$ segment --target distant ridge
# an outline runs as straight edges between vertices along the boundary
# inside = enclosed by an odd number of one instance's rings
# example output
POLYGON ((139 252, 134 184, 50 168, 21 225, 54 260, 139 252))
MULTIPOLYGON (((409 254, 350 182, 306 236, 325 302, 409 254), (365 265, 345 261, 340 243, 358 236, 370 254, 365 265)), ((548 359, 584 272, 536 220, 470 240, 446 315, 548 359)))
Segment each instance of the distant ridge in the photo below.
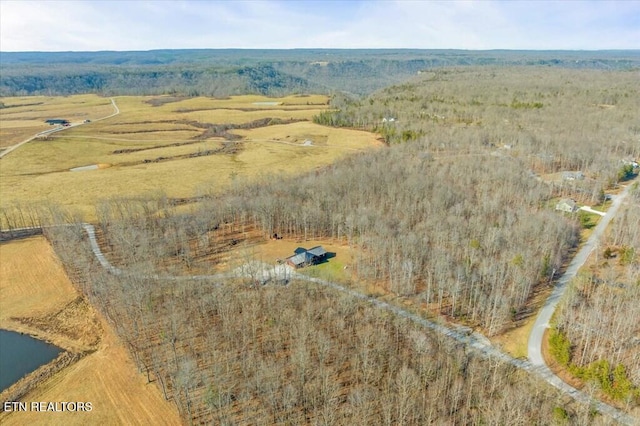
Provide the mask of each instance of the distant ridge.
POLYGON ((187 95, 225 96, 252 93, 275 96, 296 93, 345 91, 360 95, 406 80, 420 71, 440 67, 477 66, 551 66, 556 67, 613 70, 640 69, 640 50, 567 51, 493 50, 478 51, 460 50, 382 49, 188 49, 180 50, 70 52, 0 52, 0 96, 27 95, 64 95, 84 93, 97 93, 105 95, 131 94, 140 95, 165 93, 187 95))

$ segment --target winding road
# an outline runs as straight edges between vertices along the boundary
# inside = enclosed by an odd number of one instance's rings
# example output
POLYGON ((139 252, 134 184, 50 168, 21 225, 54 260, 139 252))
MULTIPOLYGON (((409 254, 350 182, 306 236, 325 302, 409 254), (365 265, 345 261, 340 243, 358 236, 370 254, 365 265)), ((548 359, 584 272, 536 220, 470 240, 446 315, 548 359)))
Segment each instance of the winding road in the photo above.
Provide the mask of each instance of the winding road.
POLYGON ((539 312, 528 340, 528 357, 531 365, 546 381, 562 391, 583 402, 588 402, 592 404, 600 411, 608 414, 623 424, 632 425, 640 425, 640 419, 634 418, 613 407, 598 400, 593 399, 565 382, 552 372, 544 360, 542 349, 545 331, 549 328, 552 317, 569 284, 597 246, 608 225, 617 213, 621 205, 628 195, 632 185, 628 184, 620 195, 615 196, 612 204, 600 221, 589 238, 577 253, 562 276, 558 280, 554 289, 539 312))
POLYGON ((547 299, 539 312, 528 341, 528 356, 531 363, 537 366, 546 366, 542 353, 542 344, 545 331, 550 325, 550 321, 556 309, 559 302, 567 289, 569 283, 576 275, 578 271, 584 264, 597 245, 609 223, 617 213, 623 201, 628 195, 631 185, 627 185, 623 192, 614 198, 611 206, 595 228, 593 232, 586 242, 578 252, 570 263, 565 272, 559 279, 552 293, 547 299))
MULTIPOLYGON (((577 389, 566 383, 553 373, 545 363, 541 350, 544 333, 555 310, 569 283, 594 249, 609 223, 616 214, 629 192, 631 185, 628 185, 621 194, 614 199, 612 205, 595 229, 591 236, 578 252, 565 273, 558 281, 556 287, 540 311, 529 340, 529 359, 515 358, 496 347, 484 336, 466 327, 445 324, 424 318, 393 304, 366 295, 337 283, 301 274, 284 265, 272 266, 259 263, 249 263, 229 272, 210 275, 178 276, 158 275, 144 275, 143 278, 171 281, 209 280, 217 281, 231 278, 246 277, 265 283, 274 280, 288 281, 292 279, 300 280, 324 286, 371 304, 377 308, 385 310, 435 332, 459 342, 483 357, 497 360, 536 375, 558 389, 564 394, 605 414, 625 425, 640 425, 640 420, 577 389)), ((111 264, 102 252, 97 240, 94 225, 82 222, 81 226, 88 237, 93 254, 102 267, 111 274, 120 276, 135 275, 111 264)), ((35 231, 43 228, 26 228, 11 231, 19 235, 23 231, 35 231)))
MULTIPOLYGON (((85 124, 83 121, 79 123, 74 123, 66 127, 62 126, 40 132, 21 142, 17 144, 10 146, 0 153, 0 158, 2 158, 23 145, 39 137, 45 136, 62 131, 85 124)), ((110 114, 110 115, 93 120, 94 122, 99 121, 110 118, 119 114, 120 111, 116 104, 114 99, 111 97, 111 103, 114 109, 114 113, 110 114)))
MULTIPOLYGON (((483 357, 495 359, 538 376, 565 394, 580 402, 591 406, 601 413, 608 415, 622 424, 631 426, 640 424, 640 420, 569 385, 553 373, 545 363, 541 350, 544 333, 555 310, 570 281, 584 263, 597 244, 608 224, 616 214, 632 185, 628 185, 621 194, 615 198, 612 205, 582 248, 578 252, 541 310, 530 337, 528 346, 529 360, 515 358, 496 347, 483 335, 472 331, 466 327, 444 324, 424 318, 393 304, 366 295, 337 283, 300 274, 284 265, 274 267, 264 264, 248 264, 231 272, 212 275, 180 276, 144 276, 149 278, 178 281, 207 279, 220 280, 235 277, 249 277, 266 282, 274 279, 287 281, 294 279, 310 282, 330 288, 371 304, 377 308, 385 310, 465 345, 483 357)), ((126 272, 110 264, 102 252, 97 242, 93 225, 83 222, 82 227, 88 235, 93 253, 103 268, 114 275, 122 275, 126 272)))
MULTIPOLYGON (((515 358, 496 347, 484 336, 466 327, 442 323, 424 318, 398 306, 361 293, 337 283, 301 274, 284 265, 272 266, 259 263, 247 264, 229 272, 210 275, 177 276, 159 275, 139 275, 130 273, 111 264, 102 252, 97 240, 94 225, 87 223, 80 224, 88 237, 92 252, 102 268, 113 275, 173 281, 211 280, 216 281, 232 278, 249 277, 264 283, 274 280, 289 281, 293 279, 300 280, 324 286, 371 304, 377 308, 385 310, 435 332, 459 342, 485 358, 491 358, 526 371, 541 378, 575 400, 588 405, 618 421, 619 423, 630 426, 640 424, 640 420, 569 385, 556 376, 545 364, 541 352, 542 337, 552 314, 569 281, 588 256, 606 227, 607 223, 612 219, 628 192, 628 187, 614 202, 611 208, 592 236, 580 251, 560 281, 541 312, 529 342, 529 360, 525 359, 515 358)), ((30 235, 42 232, 42 228, 33 227, 0 232, 10 235, 30 235)))
MULTIPOLYGON (((590 237, 578 252, 561 277, 539 313, 528 341, 528 359, 515 358, 496 347, 484 336, 466 327, 446 324, 424 318, 398 306, 361 293, 337 283, 301 274, 284 265, 272 266, 256 262, 246 264, 229 272, 210 275, 176 276, 160 275, 135 275, 111 264, 102 252, 97 240, 94 226, 87 223, 80 224, 88 237, 93 254, 102 267, 111 274, 121 276, 131 276, 170 281, 212 280, 217 281, 236 277, 248 277, 261 283, 277 280, 287 282, 292 279, 301 280, 330 288, 371 304, 377 308, 385 310, 435 332, 459 342, 484 357, 494 359, 526 371, 541 378, 565 394, 580 402, 590 406, 625 425, 640 425, 640 420, 577 389, 566 383, 553 373, 546 364, 542 354, 542 346, 545 330, 549 328, 550 320, 569 284, 597 245, 605 230, 618 211, 630 191, 631 185, 627 185, 620 195, 615 197, 611 206, 594 230, 590 237)), ((4 231, 11 235, 25 231, 42 231, 42 228, 26 228, 22 230, 4 231)))

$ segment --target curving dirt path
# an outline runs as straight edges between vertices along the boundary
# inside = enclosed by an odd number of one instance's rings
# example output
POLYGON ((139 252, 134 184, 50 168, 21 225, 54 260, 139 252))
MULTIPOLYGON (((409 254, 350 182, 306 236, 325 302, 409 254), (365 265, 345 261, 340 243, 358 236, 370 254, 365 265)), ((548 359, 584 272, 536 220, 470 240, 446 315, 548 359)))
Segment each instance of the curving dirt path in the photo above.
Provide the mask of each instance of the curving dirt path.
MULTIPOLYGON (((380 309, 386 310, 435 332, 446 336, 465 345, 483 357, 495 359, 526 371, 539 377, 558 389, 564 394, 582 403, 587 404, 623 424, 628 426, 640 424, 638 419, 577 389, 566 383, 552 372, 545 363, 541 352, 542 338, 552 315, 569 282, 594 248, 606 227, 615 215, 630 189, 630 184, 615 200, 606 215, 597 226, 592 235, 574 259, 540 312, 529 341, 529 359, 519 359, 503 352, 492 344, 486 337, 466 327, 440 323, 426 319, 416 314, 384 301, 363 294, 334 282, 307 276, 296 272, 285 265, 272 266, 258 263, 250 263, 229 272, 210 275, 178 276, 156 275, 143 276, 147 278, 175 281, 202 280, 221 280, 231 278, 248 277, 262 284, 275 280, 287 282, 293 278, 325 286, 371 304, 380 309)), ((88 223, 81 223, 82 227, 89 239, 93 254, 104 269, 114 275, 129 275, 130 273, 111 264, 102 252, 96 238, 94 226, 88 223)))
POLYGON ((628 195, 631 185, 627 185, 623 192, 614 198, 612 205, 607 212, 602 218, 587 241, 577 253, 567 268, 564 274, 559 278, 553 291, 539 312, 528 341, 528 356, 532 364, 539 366, 546 366, 542 353, 542 344, 544 332, 549 328, 550 321, 559 303, 567 288, 569 283, 576 275, 578 271, 584 264, 602 236, 609 223, 617 213, 623 201, 628 195))
MULTIPOLYGON (((422 326, 437 333, 444 335, 467 346, 484 357, 499 360, 538 376, 567 395, 580 402, 591 406, 622 424, 631 426, 639 424, 639 419, 633 417, 619 409, 594 398, 566 383, 552 372, 544 362, 541 353, 542 337, 531 337, 529 345, 529 360, 515 358, 492 345, 490 341, 480 333, 474 332, 467 327, 447 325, 426 319, 416 314, 384 301, 363 294, 334 282, 299 274, 286 265, 272 266, 256 263, 245 265, 231 272, 212 275, 180 276, 145 276, 149 278, 178 281, 210 279, 219 280, 234 277, 249 277, 262 283, 275 279, 287 282, 292 279, 302 280, 328 287, 371 304, 422 326)), ((629 186, 619 195, 584 247, 579 251, 565 274, 563 284, 558 286, 545 305, 545 312, 550 309, 552 315, 570 278, 584 262, 628 193, 629 186)), ((88 235, 93 253, 104 269, 116 276, 128 273, 110 264, 101 251, 95 236, 95 228, 91 224, 83 223, 82 227, 88 235)), ((544 333, 549 320, 541 319, 542 327, 536 322, 535 331, 544 333)))

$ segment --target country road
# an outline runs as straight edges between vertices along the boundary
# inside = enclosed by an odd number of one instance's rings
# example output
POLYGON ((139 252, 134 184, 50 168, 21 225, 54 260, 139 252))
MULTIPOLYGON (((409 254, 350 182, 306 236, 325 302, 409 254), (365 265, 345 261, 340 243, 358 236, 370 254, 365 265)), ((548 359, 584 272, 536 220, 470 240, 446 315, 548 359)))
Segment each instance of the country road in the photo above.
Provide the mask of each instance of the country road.
MULTIPOLYGON (((569 284, 597 246, 608 225, 617 213, 621 205, 628 195, 632 185, 628 184, 620 195, 615 197, 611 206, 595 228, 593 232, 586 242, 571 261, 564 274, 559 278, 554 289, 539 312, 528 340, 528 357, 531 364, 542 377, 550 384, 577 399, 582 400, 586 395, 565 382, 552 372, 545 361, 542 352, 545 331, 549 328, 552 317, 569 284)), ((600 412, 605 412, 625 424, 636 425, 640 424, 640 419, 633 418, 610 406, 599 401, 591 401, 600 412), (623 415, 620 418, 617 414, 623 415)))
MULTIPOLYGON (((74 123, 66 127, 62 126, 40 132, 21 142, 17 144, 10 146, 0 153, 0 158, 2 158, 23 145, 29 142, 38 137, 45 136, 62 131, 85 124, 86 123, 81 122, 79 123, 74 123)), ((111 102, 115 112, 110 115, 93 120, 94 122, 103 120, 118 115, 120 111, 116 104, 114 99, 112 97, 111 102)))
MULTIPOLYGON (((564 394, 609 416, 624 425, 640 425, 640 420, 577 389, 564 382, 549 369, 542 356, 541 348, 543 336, 558 303, 571 280, 596 246, 608 224, 616 214, 632 186, 628 185, 621 194, 614 198, 612 205, 583 247, 578 252, 541 310, 529 340, 529 360, 515 358, 496 347, 484 336, 466 327, 452 325, 430 320, 395 305, 367 295, 337 283, 301 274, 285 265, 271 266, 259 263, 244 265, 229 272, 210 275, 178 276, 154 275, 146 275, 142 277, 166 281, 221 280, 232 278, 247 277, 262 283, 267 283, 273 280, 286 282, 296 279, 324 286, 371 304, 376 307, 413 322, 427 329, 448 337, 464 345, 484 357, 510 364, 539 377, 558 389, 564 394)), ((132 274, 111 264, 103 254, 97 242, 94 225, 82 222, 81 226, 88 237, 92 251, 102 268, 114 275, 123 276, 132 274)), ((41 228, 25 228, 24 230, 41 230, 41 228)), ((18 233, 22 230, 12 230, 18 233)))
POLYGON ((530 361, 537 366, 546 366, 542 353, 542 344, 545 331, 549 327, 550 321, 555 311, 558 304, 565 292, 569 283, 576 275, 578 271, 586 261, 591 253, 596 247, 605 230, 610 222, 617 213, 623 201, 627 196, 632 185, 628 184, 622 193, 615 197, 611 206, 602 218, 587 241, 578 252, 570 263, 565 272, 558 281, 553 291, 539 312, 528 341, 528 356, 530 361))
MULTIPOLYGON (((640 424, 640 420, 612 406, 602 402, 567 384, 558 377, 545 365, 540 351, 542 338, 548 319, 537 328, 542 330, 538 341, 537 334, 533 341, 537 345, 537 357, 529 360, 515 358, 496 347, 484 336, 465 327, 451 325, 429 320, 395 305, 361 293, 337 283, 297 273, 284 264, 273 267, 266 265, 246 265, 228 273, 209 275, 185 276, 145 276, 149 278, 178 281, 210 279, 219 280, 234 277, 249 277, 265 282, 272 280, 286 280, 297 279, 328 287, 369 303, 380 309, 388 311, 465 345, 486 358, 492 358, 524 370, 541 378, 567 395, 580 402, 591 406, 613 418, 622 424, 631 426, 640 424)), ((563 293, 567 283, 590 254, 607 225, 615 215, 630 189, 630 184, 614 201, 607 214, 596 228, 592 236, 578 253, 563 277, 562 291, 554 292, 548 299, 544 309, 550 310, 549 319, 563 293)), ((115 275, 123 275, 124 271, 110 264, 101 251, 95 236, 95 229, 92 224, 83 223, 82 226, 89 238, 94 255, 104 269, 115 275)), ((531 349, 532 339, 529 343, 529 355, 536 354, 536 351, 531 349)))

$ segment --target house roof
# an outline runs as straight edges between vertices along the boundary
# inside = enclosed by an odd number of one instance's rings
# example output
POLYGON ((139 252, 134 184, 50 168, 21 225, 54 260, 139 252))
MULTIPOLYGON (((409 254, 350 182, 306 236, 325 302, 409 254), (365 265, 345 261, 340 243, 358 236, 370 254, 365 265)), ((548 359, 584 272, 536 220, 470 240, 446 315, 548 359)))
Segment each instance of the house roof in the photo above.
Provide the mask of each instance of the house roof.
POLYGON ((307 260, 306 252, 302 252, 287 258, 287 262, 288 261, 295 265, 300 265, 304 264, 307 260))
POLYGON ((327 254, 327 251, 321 246, 317 246, 308 250, 307 252, 310 253, 315 256, 322 256, 327 254))
POLYGON ((317 246, 308 250, 301 247, 299 247, 294 251, 294 255, 287 258, 286 260, 291 263, 295 265, 301 265, 307 262, 311 262, 315 259, 313 258, 325 256, 327 252, 322 246, 317 246))
POLYGON ((556 205, 556 209, 559 210, 563 210, 568 209, 572 211, 574 211, 578 209, 577 204, 574 200, 570 199, 561 199, 556 205))

